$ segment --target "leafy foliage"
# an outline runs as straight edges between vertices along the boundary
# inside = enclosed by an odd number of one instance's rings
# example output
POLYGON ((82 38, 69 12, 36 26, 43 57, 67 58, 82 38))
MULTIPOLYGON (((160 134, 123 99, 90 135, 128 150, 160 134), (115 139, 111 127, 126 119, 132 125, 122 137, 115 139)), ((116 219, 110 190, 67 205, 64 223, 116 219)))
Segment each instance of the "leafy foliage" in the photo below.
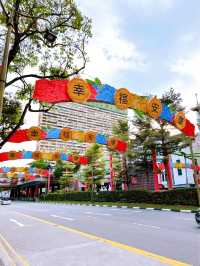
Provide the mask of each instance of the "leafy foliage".
POLYGON ((91 188, 93 184, 100 184, 101 180, 104 178, 105 174, 105 162, 103 159, 103 153, 101 145, 97 144, 92 144, 86 151, 86 155, 89 159, 89 163, 88 164, 83 170, 83 174, 85 178, 85 181, 89 184, 90 188, 91 188))
POLYGON ((31 163, 31 167, 33 167, 41 169, 48 169, 49 167, 49 163, 47 161, 43 160, 37 160, 31 163))
MULTIPOLYGON (((12 134, 22 125, 27 111, 36 112, 47 112, 51 109, 52 105, 40 105, 39 109, 32 109, 31 104, 35 102, 31 98, 33 87, 30 83, 33 79, 64 79, 77 74, 84 69, 88 59, 85 48, 88 40, 91 36, 91 21, 88 17, 84 16, 78 8, 73 0, 45 0, 41 1, 15 0, 2 0, 0 7, 0 57, 3 56, 4 45, 7 32, 8 22, 11 22, 12 28, 11 35, 10 48, 8 56, 8 73, 12 74, 8 76, 9 80, 6 81, 5 88, 17 83, 18 90, 16 95, 17 99, 27 101, 19 119, 18 120, 19 110, 18 105, 13 105, 13 114, 7 117, 12 123, 6 121, 2 128, 5 127, 5 130, 11 130, 7 137, 4 130, 1 136, 4 140, 0 144, 0 148, 4 145, 12 134), (55 38, 47 41, 49 36, 55 38)), ((5 106, 5 115, 7 112, 7 106, 5 106)))
MULTIPOLYGON (((148 162, 151 160, 152 150, 155 149, 163 159, 163 162, 166 163, 169 155, 189 145, 189 139, 182 134, 173 134, 173 128, 168 124, 164 121, 158 119, 156 122, 150 118, 145 116, 141 117, 136 115, 132 122, 135 129, 134 136, 134 140, 132 143, 132 147, 134 163, 134 168, 138 167, 138 170, 143 170, 145 172, 147 168, 148 162)), ((166 104, 170 106, 172 110, 181 110, 185 109, 181 106, 182 100, 180 94, 175 92, 173 89, 171 89, 162 95, 161 101, 166 104)))
MULTIPOLYGON (((19 1, 8 0, 3 2, 4 8, 0 10, 0 20, 3 34, 1 35, 0 44, 2 48, 6 32, 7 21, 8 17, 12 15, 13 21, 13 27, 11 39, 12 46, 9 52, 8 64, 9 66, 9 71, 15 73, 18 77, 22 77, 27 67, 39 66, 40 72, 45 76, 59 77, 64 78, 71 73, 78 72, 81 59, 86 60, 85 56, 84 46, 88 38, 91 37, 91 21, 88 17, 83 16, 73 0, 63 0, 59 1, 55 0, 47 0, 41 1, 29 0, 19 1), (49 32, 54 34, 57 38, 55 42, 48 42, 47 39, 49 32)), ((14 79, 6 84, 9 85, 14 82, 14 79)), ((26 74, 29 76, 23 78, 30 77, 34 75, 26 74)))

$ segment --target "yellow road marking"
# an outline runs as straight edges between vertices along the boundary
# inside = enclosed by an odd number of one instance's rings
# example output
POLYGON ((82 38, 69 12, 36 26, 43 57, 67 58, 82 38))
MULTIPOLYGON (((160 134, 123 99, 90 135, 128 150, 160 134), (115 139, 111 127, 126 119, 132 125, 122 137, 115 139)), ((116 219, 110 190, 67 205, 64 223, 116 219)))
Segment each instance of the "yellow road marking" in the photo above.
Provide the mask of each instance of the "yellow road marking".
MULTIPOLYGON (((2 242, 6 247, 4 252, 8 253, 7 254, 11 253, 12 254, 21 262, 22 266, 29 266, 29 264, 25 259, 23 256, 16 252, 14 248, 11 245, 4 237, 1 233, 0 236, 0 240, 1 238, 2 242), (7 247, 8 251, 6 249, 7 247)), ((12 265, 16 266, 17 265, 14 260, 10 255, 9 258, 11 261, 12 259, 12 265)))
POLYGON ((30 218, 39 222, 53 226, 55 226, 65 231, 74 233, 90 239, 97 240, 108 244, 115 247, 131 252, 136 254, 145 256, 163 263, 173 266, 191 266, 191 264, 189 264, 182 262, 166 257, 140 249, 124 244, 101 237, 75 229, 65 226, 46 220, 33 216, 18 212, 15 212, 25 217, 30 218))

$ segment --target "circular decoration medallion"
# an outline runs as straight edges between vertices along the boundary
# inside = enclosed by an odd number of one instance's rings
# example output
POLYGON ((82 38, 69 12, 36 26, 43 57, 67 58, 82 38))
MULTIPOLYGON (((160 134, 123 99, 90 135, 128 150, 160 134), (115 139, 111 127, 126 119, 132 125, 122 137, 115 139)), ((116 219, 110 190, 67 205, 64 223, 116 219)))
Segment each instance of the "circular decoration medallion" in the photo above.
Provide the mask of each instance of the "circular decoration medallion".
POLYGON ((8 152, 8 159, 10 160, 14 160, 18 159, 17 156, 18 158, 18 153, 15 151, 12 151, 8 152))
POLYGON ((52 155, 52 160, 57 161, 60 159, 60 153, 58 152, 54 152, 52 155))
POLYGON ((115 96, 115 104, 118 108, 123 110, 124 109, 128 109, 130 107, 131 103, 131 99, 132 99, 131 95, 127 89, 125 88, 121 88, 117 90, 115 96))
POLYGON ((69 80, 68 86, 68 90, 67 92, 71 100, 78 103, 82 103, 87 101, 90 97, 91 91, 90 93, 90 89, 87 83, 83 80, 78 78, 75 78, 70 81, 69 80))
POLYGON ((40 151, 34 151, 32 154, 32 158, 36 160, 40 160, 42 157, 42 155, 40 151))
POLYGON ((72 155, 72 162, 76 164, 78 164, 80 160, 80 156, 75 154, 76 155, 72 155))
POLYGON ((186 122, 185 113, 181 111, 179 112, 175 115, 173 122, 174 121, 175 126, 179 129, 183 129, 185 126, 186 122))
POLYGON ((67 141, 71 140, 72 136, 72 131, 71 130, 67 128, 63 128, 62 130, 61 128, 60 137, 63 141, 67 141))
POLYGON ((116 137, 112 137, 108 139, 108 147, 113 150, 116 149, 118 143, 118 139, 116 137))
POLYGON ((42 130, 38 127, 32 127, 28 129, 27 136, 29 140, 34 140, 36 141, 42 139, 42 130))
POLYGON ((147 111, 149 115, 150 116, 155 119, 159 118, 162 111, 162 104, 160 100, 155 97, 152 98, 152 99, 148 101, 147 106, 147 111))
POLYGON ((85 133, 85 142, 90 143, 95 143, 96 141, 96 133, 92 131, 89 131, 85 133))

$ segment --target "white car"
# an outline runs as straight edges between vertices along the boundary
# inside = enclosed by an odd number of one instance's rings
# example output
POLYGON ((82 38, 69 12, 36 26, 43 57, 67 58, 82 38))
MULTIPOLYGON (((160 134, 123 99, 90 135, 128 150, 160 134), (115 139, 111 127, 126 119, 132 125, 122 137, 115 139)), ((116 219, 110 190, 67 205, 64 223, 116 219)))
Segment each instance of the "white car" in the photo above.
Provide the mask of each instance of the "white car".
POLYGON ((10 205, 11 204, 11 200, 8 198, 1 198, 0 202, 2 206, 3 205, 10 205))

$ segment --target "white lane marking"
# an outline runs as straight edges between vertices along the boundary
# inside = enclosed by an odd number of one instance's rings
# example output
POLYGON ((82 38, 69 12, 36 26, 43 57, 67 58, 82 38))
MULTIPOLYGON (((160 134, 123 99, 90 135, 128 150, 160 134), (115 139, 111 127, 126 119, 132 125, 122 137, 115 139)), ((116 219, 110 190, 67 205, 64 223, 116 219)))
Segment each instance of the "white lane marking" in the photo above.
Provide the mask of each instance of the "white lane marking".
POLYGON ((166 211, 171 211, 171 209, 164 208, 161 210, 166 211))
POLYGON ((154 208, 145 208, 148 210, 154 210, 154 208))
POLYGON ((147 227, 157 229, 161 229, 161 228, 157 226, 144 224, 139 223, 135 223, 135 222, 132 224, 139 226, 147 227))
POLYGON ((133 209, 139 209, 141 207, 133 207, 133 209))
POLYGON ((140 210, 131 210, 133 209, 127 210, 113 209, 109 209, 112 211, 119 211, 120 215, 121 213, 125 214, 124 213, 130 214, 135 213, 140 213, 144 211, 140 210))
POLYGON ((97 215, 107 216, 111 216, 111 214, 107 213, 94 213, 97 215))
POLYGON ((89 215, 93 213, 89 211, 88 212, 84 212, 84 214, 89 214, 89 215))
POLYGON ((59 218, 70 221, 74 221, 76 219, 69 217, 65 217, 57 215, 52 214, 51 216, 57 218, 59 218))
POLYGON ((9 219, 10 221, 16 224, 21 227, 24 227, 25 225, 21 223, 14 219, 9 219))
POLYGON ((108 213, 104 213, 92 212, 84 212, 84 214, 91 215, 99 215, 106 216, 110 216, 112 215, 108 213))

